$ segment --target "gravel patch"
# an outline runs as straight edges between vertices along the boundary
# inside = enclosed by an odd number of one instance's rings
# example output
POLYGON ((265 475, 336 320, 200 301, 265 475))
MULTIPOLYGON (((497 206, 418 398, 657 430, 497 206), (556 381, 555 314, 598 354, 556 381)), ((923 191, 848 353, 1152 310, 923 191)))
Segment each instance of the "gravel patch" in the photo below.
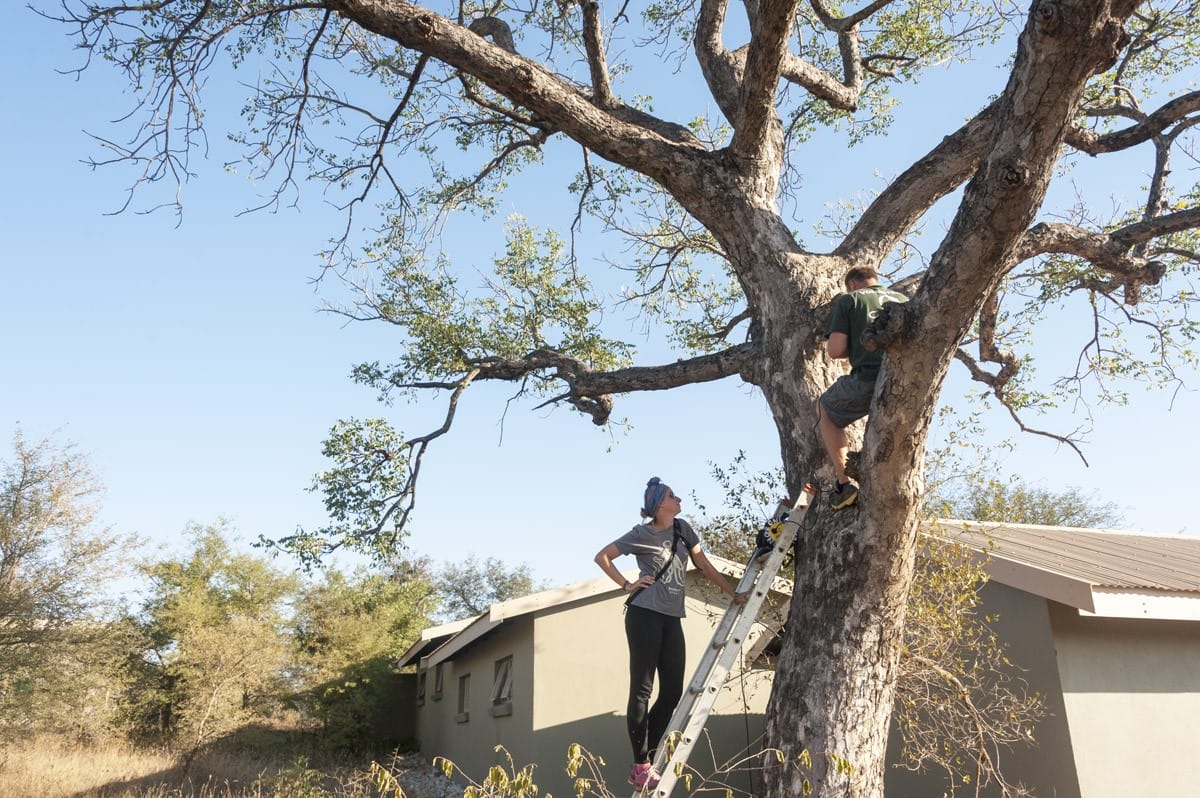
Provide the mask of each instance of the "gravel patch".
POLYGON ((390 769, 402 786, 408 798, 459 798, 463 795, 464 785, 447 778, 441 768, 436 768, 419 754, 406 754, 393 761, 390 765, 390 769))

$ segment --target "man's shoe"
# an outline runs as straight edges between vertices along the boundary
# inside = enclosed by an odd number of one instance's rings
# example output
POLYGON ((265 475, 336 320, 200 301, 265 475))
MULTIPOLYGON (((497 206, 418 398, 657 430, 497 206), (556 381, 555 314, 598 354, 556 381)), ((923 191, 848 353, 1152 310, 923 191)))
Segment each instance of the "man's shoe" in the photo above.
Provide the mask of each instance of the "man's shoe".
POLYGON ((856 502, 858 495, 858 488, 852 481, 838 486, 830 492, 829 497, 830 506, 835 510, 840 510, 848 507, 852 505, 856 502))

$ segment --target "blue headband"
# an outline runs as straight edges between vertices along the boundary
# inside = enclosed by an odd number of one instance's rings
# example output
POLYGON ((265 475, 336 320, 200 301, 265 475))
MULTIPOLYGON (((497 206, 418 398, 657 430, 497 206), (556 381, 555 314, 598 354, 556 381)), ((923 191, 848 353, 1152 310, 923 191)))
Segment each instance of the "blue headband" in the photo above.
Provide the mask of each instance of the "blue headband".
POLYGON ((665 495, 669 492, 670 488, 657 477, 653 477, 648 481, 646 490, 644 495, 643 514, 648 517, 653 518, 665 495))

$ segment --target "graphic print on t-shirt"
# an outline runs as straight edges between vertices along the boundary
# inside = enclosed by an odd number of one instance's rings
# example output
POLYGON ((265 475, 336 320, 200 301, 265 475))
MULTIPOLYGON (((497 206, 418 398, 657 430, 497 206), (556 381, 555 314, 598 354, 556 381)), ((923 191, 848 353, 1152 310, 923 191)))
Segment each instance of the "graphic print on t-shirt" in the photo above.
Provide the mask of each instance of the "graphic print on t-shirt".
MULTIPOLYGON (((672 562, 663 575, 661 579, 664 588, 673 594, 677 590, 682 590, 684 585, 684 569, 676 556, 676 552, 672 545, 675 541, 674 537, 664 544, 662 556, 671 558, 672 562)), ((659 569, 664 561, 659 559, 659 569)))

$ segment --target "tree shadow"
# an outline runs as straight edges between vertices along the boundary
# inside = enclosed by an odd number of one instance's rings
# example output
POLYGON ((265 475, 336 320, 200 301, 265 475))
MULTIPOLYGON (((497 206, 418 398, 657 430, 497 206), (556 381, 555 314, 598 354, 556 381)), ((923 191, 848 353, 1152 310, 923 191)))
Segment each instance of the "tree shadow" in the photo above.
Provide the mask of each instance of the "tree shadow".
POLYGON ((265 724, 249 724, 213 741, 194 752, 181 752, 175 764, 143 775, 118 779, 74 793, 70 798, 115 798, 146 793, 158 796, 165 791, 187 798, 204 795, 253 794, 250 789, 257 784, 303 786, 315 792, 317 788, 333 790, 341 783, 338 774, 366 767, 371 759, 331 753, 317 734, 308 731, 281 729, 265 724))

